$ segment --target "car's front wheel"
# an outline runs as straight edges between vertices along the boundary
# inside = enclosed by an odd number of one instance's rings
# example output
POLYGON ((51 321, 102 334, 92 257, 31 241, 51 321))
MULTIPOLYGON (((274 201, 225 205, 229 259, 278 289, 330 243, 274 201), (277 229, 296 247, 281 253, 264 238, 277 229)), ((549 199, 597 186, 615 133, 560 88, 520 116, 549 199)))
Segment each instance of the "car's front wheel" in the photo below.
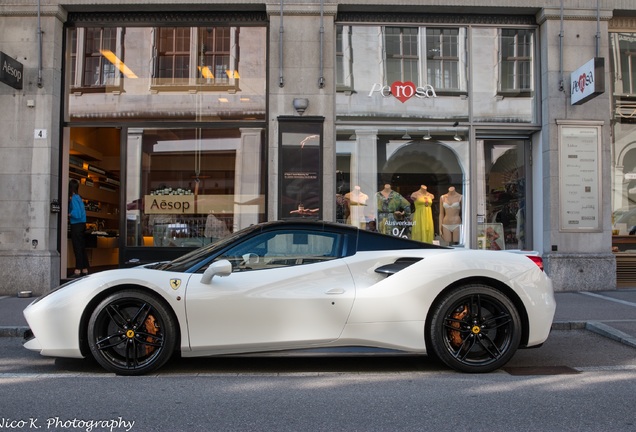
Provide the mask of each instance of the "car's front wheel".
POLYGON ((103 300, 94 310, 89 321, 87 334, 91 353, 99 364, 107 370, 120 375, 141 375, 156 370, 168 361, 174 352, 176 341, 176 323, 171 312, 155 297, 139 290, 125 290, 113 294, 103 300))
POLYGON ((431 313, 428 340, 432 346, 427 348, 448 366, 458 371, 474 373, 494 371, 507 363, 519 347, 521 334, 521 320, 518 312, 511 300, 498 290, 483 284, 472 284, 457 288, 445 294, 435 305, 431 313))

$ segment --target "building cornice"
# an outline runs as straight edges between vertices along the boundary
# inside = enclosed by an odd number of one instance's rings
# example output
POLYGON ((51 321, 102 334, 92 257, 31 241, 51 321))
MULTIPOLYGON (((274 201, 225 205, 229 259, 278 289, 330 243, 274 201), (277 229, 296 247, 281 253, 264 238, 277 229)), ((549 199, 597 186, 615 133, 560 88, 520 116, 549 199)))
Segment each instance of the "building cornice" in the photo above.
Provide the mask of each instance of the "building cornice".
MULTIPOLYGON (((560 8, 543 8, 536 16, 537 23, 542 24, 547 21, 554 20, 559 20, 562 18, 565 20, 588 21, 597 21, 597 9, 565 9, 562 14, 560 8)), ((598 14, 598 18, 602 21, 607 21, 613 18, 613 11, 601 9, 598 14)))
MULTIPOLYGON (((36 7, 19 5, 13 5, 9 6, 0 6, 0 17, 38 17, 38 8, 36 7)), ((42 17, 54 17, 63 22, 67 20, 67 11, 63 8, 59 6, 52 6, 44 5, 40 7, 39 15, 42 17)))

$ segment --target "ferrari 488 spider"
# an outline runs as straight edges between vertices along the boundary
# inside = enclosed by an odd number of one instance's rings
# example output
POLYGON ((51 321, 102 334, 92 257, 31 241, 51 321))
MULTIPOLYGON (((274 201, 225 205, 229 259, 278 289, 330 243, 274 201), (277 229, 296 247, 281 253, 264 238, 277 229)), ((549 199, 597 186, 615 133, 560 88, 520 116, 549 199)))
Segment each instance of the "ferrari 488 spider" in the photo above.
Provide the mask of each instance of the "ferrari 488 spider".
POLYGON ((106 370, 123 375, 145 374, 161 367, 176 353, 186 357, 275 352, 340 347, 373 347, 435 356, 450 367, 463 372, 490 372, 505 365, 519 348, 537 346, 547 339, 555 311, 552 283, 542 270, 540 256, 518 253, 442 247, 384 235, 336 223, 277 221, 254 225, 213 244, 200 248, 175 260, 133 268, 104 271, 76 279, 35 300, 23 311, 30 328, 25 335, 25 347, 47 356, 79 358, 92 355, 106 370))

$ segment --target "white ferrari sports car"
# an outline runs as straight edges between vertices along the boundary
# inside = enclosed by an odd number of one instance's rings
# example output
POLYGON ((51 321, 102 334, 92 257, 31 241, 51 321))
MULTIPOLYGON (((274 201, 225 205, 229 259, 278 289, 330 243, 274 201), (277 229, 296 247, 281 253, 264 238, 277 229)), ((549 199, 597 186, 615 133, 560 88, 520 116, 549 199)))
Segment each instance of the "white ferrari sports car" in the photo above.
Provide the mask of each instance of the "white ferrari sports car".
POLYGON ((441 247, 362 230, 347 225, 324 222, 293 222, 279 221, 253 225, 225 239, 189 253, 173 261, 97 273, 68 282, 31 303, 23 312, 29 325, 23 346, 46 356, 79 358, 92 355, 106 370, 123 375, 140 375, 162 367, 175 353, 185 357, 265 353, 339 347, 373 347, 435 356, 448 366, 462 372, 490 372, 505 365, 519 348, 539 346, 548 338, 556 307, 550 278, 542 271, 541 257, 530 254, 441 247))

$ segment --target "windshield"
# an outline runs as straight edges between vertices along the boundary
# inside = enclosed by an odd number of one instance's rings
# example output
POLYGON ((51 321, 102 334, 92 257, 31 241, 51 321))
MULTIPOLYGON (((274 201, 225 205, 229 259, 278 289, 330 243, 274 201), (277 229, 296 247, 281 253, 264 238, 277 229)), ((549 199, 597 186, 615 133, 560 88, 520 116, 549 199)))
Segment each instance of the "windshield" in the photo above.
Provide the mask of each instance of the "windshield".
POLYGON ((190 252, 170 262, 161 264, 156 268, 159 270, 167 270, 180 272, 184 272, 191 268, 218 250, 219 251, 235 241, 249 232, 260 229, 258 225, 253 225, 238 231, 229 236, 210 244, 190 252))

